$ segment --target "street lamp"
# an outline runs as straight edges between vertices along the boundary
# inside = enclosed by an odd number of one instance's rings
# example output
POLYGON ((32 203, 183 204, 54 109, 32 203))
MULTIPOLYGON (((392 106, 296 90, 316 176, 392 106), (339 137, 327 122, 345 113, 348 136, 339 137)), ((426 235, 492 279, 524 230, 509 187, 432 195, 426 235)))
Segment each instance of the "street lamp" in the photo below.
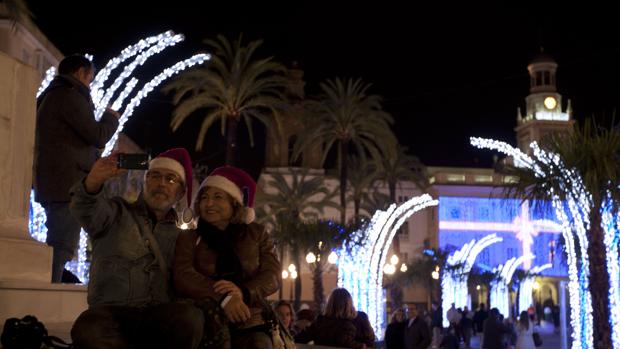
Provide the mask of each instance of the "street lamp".
POLYGON ((328 258, 328 262, 331 264, 335 264, 337 263, 338 257, 336 253, 332 251, 329 255, 328 258))
POLYGON ((401 273, 402 272, 406 272, 408 269, 407 265, 404 263, 403 262, 400 268, 401 273))
POLYGON ((306 256, 305 258, 307 263, 311 264, 316 262, 317 260, 316 256, 313 252, 309 252, 306 256))
POLYGON ((431 273, 431 275, 434 280, 438 280, 439 278, 439 266, 436 266, 435 270, 431 273))
POLYGON ((394 265, 398 264, 399 260, 398 256, 395 254, 393 254, 390 259, 390 263, 393 265, 394 265))

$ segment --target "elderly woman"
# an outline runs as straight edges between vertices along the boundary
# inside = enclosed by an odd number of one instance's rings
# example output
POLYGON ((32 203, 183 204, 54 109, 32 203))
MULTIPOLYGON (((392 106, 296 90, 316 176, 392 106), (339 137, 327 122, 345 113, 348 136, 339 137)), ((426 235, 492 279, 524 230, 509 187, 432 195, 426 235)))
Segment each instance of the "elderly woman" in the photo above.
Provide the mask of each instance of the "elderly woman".
POLYGON ((199 189, 194 204, 195 211, 200 213, 196 231, 187 231, 178 236, 173 267, 174 286, 181 296, 192 298, 197 306, 202 307, 205 317, 205 331, 203 347, 214 348, 272 348, 270 328, 262 316, 266 303, 264 298, 276 292, 280 288, 281 268, 272 241, 262 225, 252 223, 254 219, 253 203, 257 183, 245 172, 232 166, 224 166, 216 169, 204 180, 199 189))
MULTIPOLYGON (((323 314, 318 317, 307 329, 295 337, 296 342, 307 343, 313 340, 315 345, 320 345, 359 349, 364 349, 368 348, 363 338, 369 334, 359 333, 358 327, 368 328, 372 331, 370 324, 365 323, 362 327, 355 323, 360 319, 364 319, 366 323, 369 319, 355 310, 350 293, 345 288, 335 288, 330 295, 323 314)), ((374 332, 372 336, 374 341, 374 332)))

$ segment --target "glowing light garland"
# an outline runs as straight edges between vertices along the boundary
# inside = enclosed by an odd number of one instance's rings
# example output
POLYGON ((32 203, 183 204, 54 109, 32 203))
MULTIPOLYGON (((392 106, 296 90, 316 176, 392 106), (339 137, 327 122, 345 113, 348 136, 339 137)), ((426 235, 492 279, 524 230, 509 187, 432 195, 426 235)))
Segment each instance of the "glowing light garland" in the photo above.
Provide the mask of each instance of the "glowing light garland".
POLYGON ((56 75, 56 68, 52 66, 46 71, 45 76, 37 92, 36 97, 37 99, 41 94, 49 85, 56 75))
POLYGON ((413 214, 427 207, 439 205, 429 194, 424 194, 406 201, 399 206, 393 204, 385 211, 377 211, 364 231, 359 231, 353 234, 357 239, 357 243, 353 243, 342 248, 338 255, 341 256, 338 261, 339 270, 338 279, 338 286, 347 288, 351 293, 356 308, 367 313, 371 324, 379 339, 384 332, 385 324, 385 293, 383 289, 383 265, 385 264, 391 243, 394 236, 402 224, 413 214))
MULTIPOLYGON (((441 281, 442 293, 442 308, 447 312, 453 302, 456 308, 471 307, 467 283, 467 277, 471 270, 478 255, 486 248, 496 243, 503 241, 503 239, 495 234, 490 234, 477 241, 474 239, 464 245, 460 250, 456 251, 447 258, 447 266, 451 267, 459 265, 463 265, 458 271, 450 272, 443 272, 441 281)), ((443 324, 445 328, 449 326, 448 318, 446 314, 443 315, 443 324)))
POLYGON ((499 273, 501 279, 491 282, 490 301, 490 306, 498 309, 501 314, 508 318, 511 316, 510 311, 509 286, 513 275, 519 265, 520 265, 527 259, 534 259, 534 255, 515 257, 510 259, 504 264, 494 268, 493 272, 499 273))
POLYGON ((534 267, 530 269, 529 274, 520 284, 519 289, 519 312, 528 310, 529 306, 533 305, 532 291, 533 287, 534 279, 535 275, 547 269, 552 268, 552 264, 548 263, 543 265, 534 267))
POLYGON ((118 138, 119 133, 122 131, 125 123, 133 113, 135 108, 140 105, 142 99, 148 95, 157 86, 170 77, 194 65, 201 64, 210 59, 210 54, 197 54, 183 61, 177 63, 171 67, 165 69, 158 75, 148 82, 144 86, 132 99, 128 104, 119 121, 119 125, 113 136, 106 145, 103 154, 103 156, 110 154, 118 138))
MULTIPOLYGON (((514 158, 516 164, 533 170, 535 175, 542 178, 553 176, 567 195, 565 201, 560 200, 559 194, 550 189, 550 193, 553 198, 552 203, 558 218, 562 222, 565 247, 568 258, 569 280, 568 287, 571 307, 572 349, 593 348, 593 332, 591 295, 588 290, 589 284, 589 263, 587 251, 588 241, 586 233, 590 226, 589 217, 589 211, 592 206, 592 197, 587 191, 579 174, 573 169, 567 169, 557 154, 549 153, 539 148, 535 142, 530 145, 533 150, 534 158, 548 168, 546 173, 532 158, 507 144, 499 141, 471 137, 471 144, 477 147, 498 150, 514 158), (578 238, 580 250, 579 260, 576 253, 573 232, 578 238)), ((620 327, 619 319, 612 316, 613 329, 620 327)), ((614 347, 618 349, 620 343, 615 340, 618 335, 614 335, 614 347)), ((617 254, 611 258, 618 258, 617 254)), ((611 251, 610 247, 607 252, 611 251)))
MULTIPOLYGON (((110 60, 104 68, 100 70, 91 85, 91 96, 96 106, 96 119, 99 120, 105 108, 116 92, 122 85, 125 80, 130 77, 136 67, 141 66, 149 58, 161 52, 166 48, 176 44, 185 38, 181 35, 175 35, 171 30, 167 32, 141 40, 137 43, 124 49, 120 55, 110 60), (137 55, 133 62, 127 65, 111 86, 104 90, 104 86, 112 71, 122 63, 137 55)), ((133 97, 122 113, 117 130, 104 149, 103 156, 108 155, 112 150, 125 123, 144 97, 165 80, 189 67, 203 63, 212 57, 207 54, 197 54, 170 67, 165 69, 142 87, 140 91, 133 97)), ((34 192, 31 192, 29 229, 31 236, 42 242, 46 241, 47 231, 45 224, 46 218, 44 210, 34 199, 34 192)), ((87 236, 83 229, 80 234, 80 239, 77 262, 70 262, 65 266, 84 283, 88 282, 88 266, 86 258, 87 236)), ((124 100, 128 98, 137 85, 139 80, 132 77, 123 89, 112 105, 113 109, 120 111, 123 105, 124 100)), ((47 88, 55 76, 56 70, 53 66, 46 72, 46 76, 37 93, 37 97, 47 88)), ((92 56, 88 57, 92 61, 92 56)))
POLYGON ((614 348, 620 348, 620 328, 616 325, 620 324, 620 261, 618 257, 618 247, 620 240, 620 217, 618 214, 614 215, 613 212, 614 211, 610 193, 608 192, 606 201, 601 210, 604 233, 604 242, 606 250, 607 268, 609 279, 609 297, 610 323, 612 334, 612 341, 614 348))

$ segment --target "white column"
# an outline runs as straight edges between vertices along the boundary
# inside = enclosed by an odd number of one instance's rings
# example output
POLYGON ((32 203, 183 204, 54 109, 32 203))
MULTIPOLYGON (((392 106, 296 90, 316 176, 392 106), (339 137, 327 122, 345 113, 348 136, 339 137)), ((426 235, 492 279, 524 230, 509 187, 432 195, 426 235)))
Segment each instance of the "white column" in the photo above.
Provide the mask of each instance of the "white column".
POLYGON ((49 283, 51 279, 51 271, 52 249, 45 245, 36 241, 29 236, 28 229, 29 195, 31 190, 36 105, 35 96, 40 80, 38 71, 0 52, 0 75, 2 79, 0 86, 0 143, 0 212, 0 281, 13 280, 36 281, 49 283))

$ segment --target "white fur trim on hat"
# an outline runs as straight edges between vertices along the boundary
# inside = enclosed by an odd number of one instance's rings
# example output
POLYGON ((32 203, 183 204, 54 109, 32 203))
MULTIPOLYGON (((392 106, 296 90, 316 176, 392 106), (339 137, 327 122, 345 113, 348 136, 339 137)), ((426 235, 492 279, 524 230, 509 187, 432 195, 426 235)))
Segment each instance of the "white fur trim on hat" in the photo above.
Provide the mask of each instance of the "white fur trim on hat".
POLYGON ((255 219, 255 211, 253 208, 247 207, 245 208, 244 209, 244 222, 245 224, 249 224, 253 222, 255 219))
POLYGON ((217 188, 227 193, 236 201, 243 206, 243 197, 242 193, 240 189, 236 184, 225 177, 216 175, 207 177, 201 187, 207 186, 217 188))
POLYGON ((174 172, 185 182, 186 180, 185 171, 182 165, 177 161, 171 158, 160 156, 162 157, 157 157, 151 160, 149 164, 149 169, 166 169, 174 172))

